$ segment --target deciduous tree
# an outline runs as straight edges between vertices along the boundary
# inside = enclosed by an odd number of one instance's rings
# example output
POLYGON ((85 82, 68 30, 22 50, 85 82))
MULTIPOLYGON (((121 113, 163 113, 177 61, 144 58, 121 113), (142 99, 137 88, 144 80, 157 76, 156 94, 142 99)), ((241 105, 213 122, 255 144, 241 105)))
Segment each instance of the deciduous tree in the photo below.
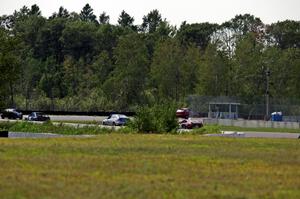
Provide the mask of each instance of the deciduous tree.
POLYGON ((115 106, 120 108, 122 110, 128 110, 129 106, 135 105, 143 103, 144 91, 149 69, 148 62, 149 64, 147 49, 143 40, 141 36, 135 33, 126 35, 121 38, 114 52, 116 63, 116 67, 112 73, 109 79, 105 82, 104 86, 104 90, 109 99, 115 102, 115 106))

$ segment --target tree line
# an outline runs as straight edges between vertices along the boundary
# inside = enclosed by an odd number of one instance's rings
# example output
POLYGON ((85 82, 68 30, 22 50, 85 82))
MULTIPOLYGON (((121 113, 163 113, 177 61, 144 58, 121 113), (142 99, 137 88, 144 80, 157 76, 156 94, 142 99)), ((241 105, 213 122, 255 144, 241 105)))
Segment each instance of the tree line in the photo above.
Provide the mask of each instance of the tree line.
POLYGON ((49 18, 43 17, 38 6, 24 7, 10 15, 4 15, 0 17, 0 107, 14 106, 23 109, 78 111, 122 110, 132 110, 141 105, 147 105, 169 101, 184 105, 188 95, 211 96, 236 96, 250 104, 260 101, 266 94, 267 78, 269 78, 268 93, 271 97, 300 98, 300 21, 285 20, 270 24, 265 24, 258 18, 249 14, 239 15, 221 24, 207 23, 195 23, 191 24, 184 22, 178 27, 171 25, 157 10, 153 10, 144 16, 142 24, 134 24, 134 18, 124 11, 119 15, 118 24, 111 24, 109 15, 104 12, 97 18, 90 5, 86 4, 79 13, 69 11, 62 7, 49 18))

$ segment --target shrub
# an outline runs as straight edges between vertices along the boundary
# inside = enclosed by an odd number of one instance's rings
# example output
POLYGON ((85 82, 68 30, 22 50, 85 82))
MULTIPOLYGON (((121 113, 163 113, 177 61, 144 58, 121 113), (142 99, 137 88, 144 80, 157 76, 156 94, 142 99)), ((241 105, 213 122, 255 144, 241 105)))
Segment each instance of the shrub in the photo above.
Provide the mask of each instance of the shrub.
POLYGON ((176 106, 172 103, 168 104, 157 104, 153 106, 148 106, 139 108, 136 113, 137 113, 135 119, 128 125, 132 128, 138 132, 154 133, 175 132, 178 125, 175 112, 176 112, 176 106))
POLYGON ((0 125, 0 129, 3 130, 8 130, 16 123, 12 122, 1 122, 0 125))

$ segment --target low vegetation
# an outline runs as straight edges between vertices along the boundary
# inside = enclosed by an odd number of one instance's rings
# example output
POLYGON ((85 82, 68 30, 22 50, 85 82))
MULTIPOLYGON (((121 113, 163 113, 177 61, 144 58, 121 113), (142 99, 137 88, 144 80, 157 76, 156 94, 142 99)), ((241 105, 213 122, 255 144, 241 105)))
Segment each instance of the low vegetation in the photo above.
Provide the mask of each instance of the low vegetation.
MULTIPOLYGON (((249 131, 256 132, 271 132, 294 133, 300 133, 300 129, 276 128, 250 128, 230 126, 209 125, 205 125, 201 128, 196 128, 190 131, 182 130, 177 130, 178 126, 177 123, 169 123, 165 121, 160 123, 158 119, 155 122, 148 120, 141 118, 144 115, 141 115, 126 127, 124 128, 110 128, 98 126, 97 123, 91 122, 73 122, 56 121, 43 123, 40 124, 28 122, 0 122, 0 130, 8 130, 12 132, 21 132, 44 133, 52 133, 68 135, 77 135, 88 134, 92 135, 112 133, 112 132, 125 133, 155 133, 186 134, 199 134, 197 135, 210 134, 220 133, 223 131, 236 131, 245 132, 249 131), (70 122, 74 125, 69 125, 70 122), (163 126, 163 124, 170 126, 163 126)), ((144 112, 147 109, 143 109, 144 112)))
POLYGON ((175 133, 178 127, 178 122, 175 114, 176 110, 176 105, 171 103, 169 104, 157 104, 153 106, 140 107, 137 111, 136 115, 134 119, 128 126, 138 132, 153 133, 175 133))
POLYGON ((0 139, 0 198, 12 199, 19 198, 119 198, 254 198, 283 198, 296 199, 300 198, 300 166, 299 141, 284 139, 242 139, 205 137, 193 135, 130 134, 126 135, 113 133, 100 135, 90 138, 21 139, 0 139))
POLYGON ((14 132, 21 132, 42 133, 51 133, 69 135, 75 135, 90 134, 94 135, 99 134, 105 134, 110 133, 115 129, 103 128, 102 128, 98 126, 83 126, 79 128, 79 126, 71 126, 61 123, 58 125, 54 125, 53 123, 49 122, 44 123, 40 124, 28 122, 3 122, 1 123, 0 124, 0 128, 1 128, 14 132))
POLYGON ((245 131, 262 132, 277 132, 294 133, 300 133, 300 129, 296 129, 282 128, 262 128, 264 127, 258 128, 253 128, 243 127, 227 126, 219 126, 220 129, 224 131, 245 131))
MULTIPOLYGON (((91 135, 115 133, 120 133, 124 134, 131 133, 129 134, 138 133, 146 133, 169 134, 167 133, 176 134, 200 134, 198 135, 206 134, 221 133, 219 126, 206 126, 202 128, 195 129, 191 131, 178 131, 177 126, 173 126, 173 129, 170 131, 162 131, 168 127, 159 127, 162 129, 155 129, 151 126, 147 126, 139 129, 134 126, 140 123, 131 123, 128 127, 120 128, 110 128, 93 125, 89 126, 80 126, 80 124, 71 126, 66 123, 54 124, 50 122, 40 124, 28 122, 0 122, 0 130, 8 130, 12 132, 20 132, 43 133, 51 133, 67 135, 80 135, 87 134, 91 135), (145 131, 149 129, 146 129, 152 127, 151 131, 145 131)), ((158 126, 154 126, 155 128, 158 126)))

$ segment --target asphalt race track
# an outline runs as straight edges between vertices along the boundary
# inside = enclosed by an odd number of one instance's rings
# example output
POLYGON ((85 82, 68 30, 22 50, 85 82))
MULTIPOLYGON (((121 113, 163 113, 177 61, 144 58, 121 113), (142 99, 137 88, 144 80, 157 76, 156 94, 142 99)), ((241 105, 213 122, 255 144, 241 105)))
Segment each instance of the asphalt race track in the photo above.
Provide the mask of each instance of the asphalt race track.
POLYGON ((104 116, 82 116, 66 115, 49 115, 50 119, 53 121, 93 121, 102 122, 103 119, 108 118, 104 116))
MULTIPOLYGON (((239 132, 229 131, 225 131, 221 134, 208 134, 207 136, 231 137, 250 138, 281 138, 298 139, 300 135, 299 133, 292 133, 264 132, 239 132)), ((87 116, 61 115, 49 115, 52 121, 95 121, 99 122, 100 125, 102 121, 102 120, 108 117, 103 116, 87 116)), ((10 136, 8 137, 32 137, 30 136, 39 137, 60 137, 60 135, 52 134, 43 134, 43 133, 35 135, 24 133, 23 134, 10 132, 10 136)), ((5 120, 0 119, 0 121, 7 121, 7 119, 5 120)), ((24 118, 28 117, 25 114, 24 118)), ((88 124, 83 124, 83 126, 87 125, 88 124)), ((73 124, 76 125, 81 125, 79 124, 73 124)))

